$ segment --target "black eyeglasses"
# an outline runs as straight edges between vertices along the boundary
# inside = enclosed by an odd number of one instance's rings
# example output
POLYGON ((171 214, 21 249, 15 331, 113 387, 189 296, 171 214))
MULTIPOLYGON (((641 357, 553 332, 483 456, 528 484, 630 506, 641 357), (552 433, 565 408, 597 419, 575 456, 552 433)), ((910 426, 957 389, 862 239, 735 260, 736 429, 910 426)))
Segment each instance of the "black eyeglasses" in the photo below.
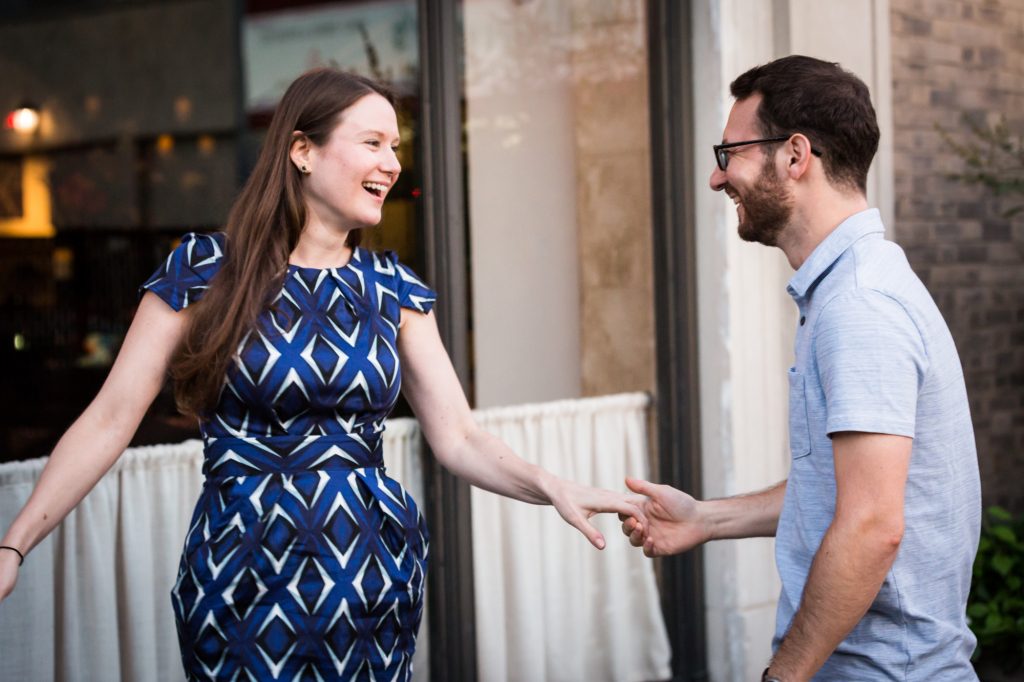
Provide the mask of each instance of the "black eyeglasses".
MULTIPOLYGON (((749 145, 782 142, 791 138, 793 134, 789 135, 765 138, 713 145, 714 152, 718 168, 723 171, 727 169, 729 158, 728 150, 736 147, 749 145)), ((811 146, 811 153, 816 156, 821 157, 822 153, 811 146)))

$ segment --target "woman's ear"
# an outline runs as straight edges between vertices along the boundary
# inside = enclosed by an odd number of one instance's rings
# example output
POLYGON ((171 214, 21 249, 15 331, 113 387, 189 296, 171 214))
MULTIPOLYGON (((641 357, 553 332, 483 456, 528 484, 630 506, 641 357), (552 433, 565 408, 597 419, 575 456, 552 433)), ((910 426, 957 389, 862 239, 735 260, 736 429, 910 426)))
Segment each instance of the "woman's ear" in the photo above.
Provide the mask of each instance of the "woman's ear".
POLYGON ((297 169, 304 174, 308 174, 311 172, 310 157, 312 149, 312 144, 308 137, 300 131, 294 131, 292 135, 292 141, 289 152, 290 159, 297 169))

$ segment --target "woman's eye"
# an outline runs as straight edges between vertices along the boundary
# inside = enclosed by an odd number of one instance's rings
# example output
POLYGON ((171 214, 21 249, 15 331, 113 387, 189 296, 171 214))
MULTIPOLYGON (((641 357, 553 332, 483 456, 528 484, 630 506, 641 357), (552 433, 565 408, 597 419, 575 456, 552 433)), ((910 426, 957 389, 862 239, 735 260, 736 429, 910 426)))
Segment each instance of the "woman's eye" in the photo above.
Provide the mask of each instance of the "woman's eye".
POLYGON ((380 141, 378 140, 367 140, 367 144, 373 147, 379 147, 380 145, 380 141))

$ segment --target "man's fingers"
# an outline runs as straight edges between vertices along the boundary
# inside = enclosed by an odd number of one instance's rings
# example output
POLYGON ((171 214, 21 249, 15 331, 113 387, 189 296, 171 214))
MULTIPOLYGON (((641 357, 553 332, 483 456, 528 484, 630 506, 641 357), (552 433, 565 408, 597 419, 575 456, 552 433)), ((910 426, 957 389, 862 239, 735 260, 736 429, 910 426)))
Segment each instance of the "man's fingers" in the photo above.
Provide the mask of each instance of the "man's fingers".
POLYGON ((656 489, 656 485, 645 480, 628 477, 624 480, 627 486, 633 492, 649 497, 653 497, 656 489))
POLYGON ((635 547, 639 547, 643 545, 645 540, 644 535, 641 529, 634 529, 629 535, 629 540, 631 545, 635 547))

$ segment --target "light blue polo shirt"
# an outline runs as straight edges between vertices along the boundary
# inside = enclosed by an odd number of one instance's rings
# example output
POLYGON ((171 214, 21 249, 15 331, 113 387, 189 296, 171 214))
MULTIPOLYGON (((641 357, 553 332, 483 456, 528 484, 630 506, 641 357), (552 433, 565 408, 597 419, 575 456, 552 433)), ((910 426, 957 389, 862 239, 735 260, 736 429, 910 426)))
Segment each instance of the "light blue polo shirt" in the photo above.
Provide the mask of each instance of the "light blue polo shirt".
POLYGON ((965 610, 979 537, 981 505, 977 456, 962 369, 951 334, 928 291, 912 271, 900 246, 885 240, 879 212, 873 209, 855 214, 836 227, 792 277, 787 288, 799 308, 794 367, 789 370, 791 467, 776 537, 776 559, 783 586, 778 606, 775 649, 788 629, 798 607, 812 560, 834 516, 836 489, 831 434, 845 430, 910 436, 914 438, 905 499, 905 531, 898 555, 868 613, 831 656, 814 680, 976 680, 970 660, 976 641, 966 624, 965 610))

